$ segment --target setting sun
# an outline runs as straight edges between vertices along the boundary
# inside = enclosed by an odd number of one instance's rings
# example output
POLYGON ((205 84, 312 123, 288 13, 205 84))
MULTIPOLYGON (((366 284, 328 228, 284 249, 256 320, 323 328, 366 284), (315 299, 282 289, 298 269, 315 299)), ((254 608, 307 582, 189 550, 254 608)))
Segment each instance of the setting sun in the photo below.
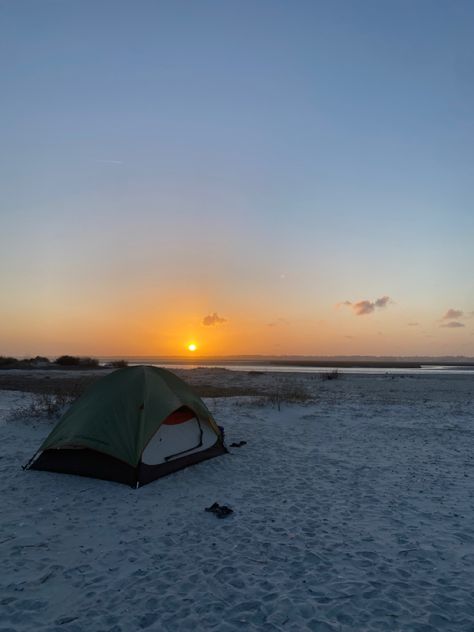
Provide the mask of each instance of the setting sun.
POLYGON ((197 347, 196 344, 193 343, 188 345, 188 350, 192 352, 196 351, 197 347))

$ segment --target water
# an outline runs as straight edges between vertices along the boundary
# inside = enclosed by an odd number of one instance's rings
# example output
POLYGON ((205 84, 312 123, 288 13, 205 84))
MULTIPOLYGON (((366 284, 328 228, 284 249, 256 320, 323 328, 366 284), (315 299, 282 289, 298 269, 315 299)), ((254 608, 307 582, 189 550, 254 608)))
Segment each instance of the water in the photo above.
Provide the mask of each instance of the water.
MULTIPOLYGON (((201 368, 210 369, 215 368, 246 372, 253 371, 296 373, 314 373, 318 374, 331 372, 336 370, 341 373, 348 374, 379 375, 382 374, 408 374, 412 375, 441 374, 466 375, 470 374, 474 376, 474 366, 467 366, 425 365, 415 368, 405 368, 391 367, 387 368, 379 367, 313 367, 292 365, 288 366, 277 366, 266 364, 201 364, 197 361, 195 364, 189 363, 184 364, 174 363, 150 363, 151 366, 162 367, 170 370, 177 369, 190 369, 201 368)), ((129 363, 132 365, 146 364, 143 362, 129 363)))

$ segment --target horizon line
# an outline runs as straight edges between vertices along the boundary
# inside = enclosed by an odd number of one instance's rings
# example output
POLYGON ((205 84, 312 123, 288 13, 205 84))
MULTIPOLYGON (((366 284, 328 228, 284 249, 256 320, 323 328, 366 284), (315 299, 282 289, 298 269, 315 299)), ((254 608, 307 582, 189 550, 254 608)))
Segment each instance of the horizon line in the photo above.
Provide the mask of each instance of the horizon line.
MULTIPOLYGON (((411 360, 415 361, 423 359, 432 361, 439 360, 465 360, 474 361, 474 356, 469 356, 457 354, 433 355, 393 355, 353 354, 349 355, 339 354, 330 355, 284 354, 238 354, 216 355, 176 354, 172 355, 152 354, 119 354, 57 353, 55 354, 38 354, 34 356, 30 354, 23 354, 15 356, 17 360, 32 359, 36 357, 43 357, 53 360, 64 355, 83 358, 88 357, 95 358, 100 360, 137 359, 143 360, 148 359, 168 361, 173 360, 192 362, 222 360, 235 361, 244 360, 250 361, 255 360, 319 361, 330 360, 396 360, 411 360)), ((0 354, 0 357, 14 357, 7 354, 0 354)))

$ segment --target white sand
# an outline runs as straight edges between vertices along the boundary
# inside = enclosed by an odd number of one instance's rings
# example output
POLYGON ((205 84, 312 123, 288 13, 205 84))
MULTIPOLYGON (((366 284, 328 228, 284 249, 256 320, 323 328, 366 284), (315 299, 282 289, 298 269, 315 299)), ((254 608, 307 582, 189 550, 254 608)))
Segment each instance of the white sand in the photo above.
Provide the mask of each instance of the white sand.
MULTIPOLYGON (((280 413, 269 406, 259 407, 246 398, 208 401, 220 424, 225 425, 227 441, 245 440, 249 443, 227 455, 189 468, 137 490, 113 483, 65 475, 20 470, 52 426, 47 422, 12 422, 0 425, 1 509, 0 540, 0 630, 57 632, 229 630, 400 631, 474 631, 474 376, 379 377, 347 376, 332 382, 297 375, 290 378, 261 376, 269 387, 274 380, 289 379, 309 385, 316 399, 308 405, 284 405, 280 413), (203 509, 215 501, 231 506, 236 513, 222 521, 203 509)), ((0 391, 0 410, 4 411, 20 396, 0 391)), ((235 375, 225 372, 218 378, 232 384, 235 375)))

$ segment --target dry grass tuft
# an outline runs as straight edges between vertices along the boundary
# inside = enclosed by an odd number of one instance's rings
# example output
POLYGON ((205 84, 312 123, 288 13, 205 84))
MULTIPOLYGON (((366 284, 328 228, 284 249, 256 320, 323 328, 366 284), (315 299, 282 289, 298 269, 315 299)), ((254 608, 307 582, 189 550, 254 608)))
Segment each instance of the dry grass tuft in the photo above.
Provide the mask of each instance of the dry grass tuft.
POLYGON ((280 411, 282 404, 301 404, 309 402, 313 400, 313 395, 304 385, 288 380, 285 381, 281 380, 275 386, 275 390, 268 393, 260 399, 260 405, 270 405, 280 411))
POLYGON ((30 403, 13 410, 8 419, 12 421, 28 418, 43 419, 57 419, 64 412, 65 408, 72 404, 85 390, 86 384, 81 381, 73 381, 69 380, 59 386, 53 387, 48 391, 32 394, 32 399, 30 403))

